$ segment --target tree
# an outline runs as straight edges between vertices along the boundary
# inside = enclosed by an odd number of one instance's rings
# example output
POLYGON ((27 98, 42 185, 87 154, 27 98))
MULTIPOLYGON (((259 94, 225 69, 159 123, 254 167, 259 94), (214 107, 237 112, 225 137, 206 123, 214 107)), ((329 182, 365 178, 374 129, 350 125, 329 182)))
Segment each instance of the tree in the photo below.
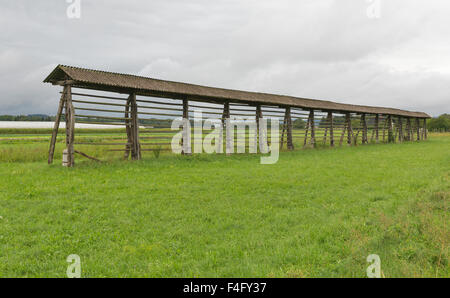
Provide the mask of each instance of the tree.
POLYGON ((300 118, 299 118, 292 122, 292 124, 294 129, 304 129, 306 125, 306 122, 300 118))
POLYGON ((443 114, 439 116, 440 117, 429 119, 427 121, 427 128, 430 130, 443 130, 447 131, 450 130, 450 114, 443 114))

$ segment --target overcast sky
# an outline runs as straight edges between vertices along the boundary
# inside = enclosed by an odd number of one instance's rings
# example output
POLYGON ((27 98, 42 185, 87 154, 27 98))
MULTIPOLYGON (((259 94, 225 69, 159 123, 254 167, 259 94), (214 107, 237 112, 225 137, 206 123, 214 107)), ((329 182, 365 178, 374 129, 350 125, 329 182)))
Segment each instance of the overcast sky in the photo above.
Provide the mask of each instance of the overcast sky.
POLYGON ((284 0, 154 0, 148 1, 126 0, 81 0, 81 18, 69 18, 67 14, 68 3, 64 0, 33 1, 29 0, 0 0, 0 114, 20 114, 41 113, 56 114, 59 88, 41 82, 57 64, 63 64, 226 88, 265 92, 336 101, 346 103, 391 107, 426 112, 435 116, 450 111, 450 0, 284 0), (377 1, 381 2, 381 10, 377 13, 377 1))

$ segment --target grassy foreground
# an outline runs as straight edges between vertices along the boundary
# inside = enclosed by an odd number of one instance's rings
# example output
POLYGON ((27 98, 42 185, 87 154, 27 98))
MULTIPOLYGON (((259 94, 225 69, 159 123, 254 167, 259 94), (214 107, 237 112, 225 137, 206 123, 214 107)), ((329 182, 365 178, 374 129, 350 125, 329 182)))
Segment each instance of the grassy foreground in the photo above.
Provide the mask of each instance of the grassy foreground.
POLYGON ((59 160, 51 167, 45 163, 46 156, 35 162, 0 162, 0 277, 65 277, 67 255, 76 253, 81 257, 82 277, 365 277, 368 264, 365 260, 370 253, 381 256, 381 266, 384 277, 450 277, 449 257, 448 206, 450 195, 450 135, 433 135, 428 142, 283 152, 276 165, 260 165, 258 156, 246 155, 225 156, 205 155, 186 157, 162 155, 159 159, 149 157, 139 162, 111 162, 103 163, 85 162, 78 156, 75 169, 61 168, 59 160))

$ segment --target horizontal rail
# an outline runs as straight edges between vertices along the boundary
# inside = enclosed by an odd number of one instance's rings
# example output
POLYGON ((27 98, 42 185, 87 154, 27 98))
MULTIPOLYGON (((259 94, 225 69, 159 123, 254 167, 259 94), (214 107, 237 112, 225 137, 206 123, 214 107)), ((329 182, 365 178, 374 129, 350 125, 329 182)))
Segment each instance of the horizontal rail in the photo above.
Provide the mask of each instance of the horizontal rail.
POLYGON ((132 105, 122 104, 107 103, 101 102, 86 101, 78 100, 72 100, 72 102, 88 104, 102 105, 117 106, 125 107, 129 107, 132 105))

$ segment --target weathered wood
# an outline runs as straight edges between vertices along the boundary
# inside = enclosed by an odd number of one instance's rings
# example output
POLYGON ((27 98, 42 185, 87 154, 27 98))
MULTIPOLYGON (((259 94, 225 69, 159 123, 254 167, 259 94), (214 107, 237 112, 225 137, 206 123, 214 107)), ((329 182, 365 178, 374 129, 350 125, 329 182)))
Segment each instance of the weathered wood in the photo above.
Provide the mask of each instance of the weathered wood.
MULTIPOLYGON (((184 127, 183 130, 182 149, 182 154, 185 155, 189 155, 192 153, 191 146, 190 137, 191 131, 186 127, 184 127)), ((185 121, 189 121, 189 102, 187 99, 183 99, 183 120, 185 121)))
POLYGON ((347 143, 350 147, 351 146, 353 137, 353 133, 351 121, 350 113, 346 113, 346 117, 347 131, 347 143))
POLYGON ((61 81, 57 81, 52 83, 52 85, 57 85, 62 86, 71 85, 76 81, 72 80, 63 80, 61 81))
POLYGON ((388 121, 388 118, 386 118, 383 125, 383 144, 386 140, 386 130, 388 123, 387 125, 388 121))
POLYGON ((361 116, 362 128, 362 144, 367 144, 368 142, 368 130, 366 118, 366 114, 362 114, 361 116))
POLYGON ((74 108, 72 102, 71 85, 66 85, 65 107, 66 137, 66 145, 68 160, 67 167, 73 167, 75 163, 74 156, 74 144, 75 122, 75 118, 74 114, 75 114, 74 108))
POLYGON ((61 117, 62 112, 65 105, 65 96, 67 91, 67 87, 65 85, 59 103, 58 109, 56 114, 55 121, 53 129, 52 134, 49 151, 48 160, 48 164, 52 164, 53 162, 55 148, 56 144, 57 136, 59 128, 61 117))
POLYGON ((310 143, 314 149, 316 146, 315 129, 314 111, 315 110, 311 110, 310 113, 310 120, 311 136, 310 143))
POLYGON ((416 129, 417 137, 417 141, 420 141, 420 127, 419 118, 415 118, 416 120, 416 129))
POLYGON ((230 105, 227 101, 224 105, 224 115, 223 119, 226 131, 226 145, 225 143, 226 149, 226 155, 231 154, 234 150, 234 132, 233 127, 231 124, 230 105))
POLYGON ((334 147, 334 129, 333 118, 333 114, 334 113, 330 112, 328 114, 329 127, 330 131, 330 146, 333 147, 334 147))
POLYGON ((282 149, 284 144, 284 136, 287 124, 287 109, 286 107, 285 112, 284 118, 283 122, 281 138, 280 143, 280 149, 282 149))
POLYGON ((407 137, 408 142, 409 141, 412 141, 412 133, 411 120, 409 116, 406 120, 407 137))
POLYGON ((305 148, 307 144, 307 140, 308 136, 311 119, 310 120, 311 114, 311 112, 308 117, 307 122, 305 128, 304 142, 303 147, 305 148))
POLYGON ((423 126, 424 134, 424 138, 426 141, 428 137, 427 124, 427 119, 423 119, 423 126))
POLYGON ((286 122, 287 128, 287 149, 290 150, 294 150, 294 148, 292 134, 293 127, 292 127, 291 108, 289 107, 286 108, 287 124, 286 122))
POLYGON ((139 135, 139 129, 138 110, 136 100, 136 94, 132 93, 130 97, 131 105, 131 133, 133 138, 132 139, 132 148, 131 155, 133 160, 140 160, 141 158, 139 135))
POLYGON ((345 135, 347 128, 347 121, 345 121, 343 127, 339 143, 339 146, 342 146, 345 135))
POLYGON ((395 142, 394 131, 392 116, 390 115, 388 115, 388 142, 390 143, 395 142))
POLYGON ((125 121, 126 125, 126 129, 127 141, 128 143, 125 148, 124 155, 124 159, 129 159, 130 154, 132 146, 133 146, 133 138, 131 130, 131 121, 130 114, 131 100, 131 96, 130 94, 126 103, 125 108, 125 115, 124 115, 127 120, 125 121))
POLYGON ((376 114, 375 119, 375 139, 376 143, 379 143, 379 114, 376 114))
POLYGON ((87 158, 95 161, 99 162, 102 161, 98 159, 90 156, 82 152, 75 150, 74 149, 74 153, 80 154, 81 155, 87 158))
POLYGON ((399 133, 398 134, 398 138, 399 142, 403 142, 404 141, 403 126, 403 118, 399 116, 398 119, 398 129, 399 133))
POLYGON ((89 104, 94 105, 101 105, 116 106, 123 107, 127 105, 125 104, 117 104, 113 103, 99 102, 90 101, 76 100, 72 100, 72 102, 77 103, 89 104))

